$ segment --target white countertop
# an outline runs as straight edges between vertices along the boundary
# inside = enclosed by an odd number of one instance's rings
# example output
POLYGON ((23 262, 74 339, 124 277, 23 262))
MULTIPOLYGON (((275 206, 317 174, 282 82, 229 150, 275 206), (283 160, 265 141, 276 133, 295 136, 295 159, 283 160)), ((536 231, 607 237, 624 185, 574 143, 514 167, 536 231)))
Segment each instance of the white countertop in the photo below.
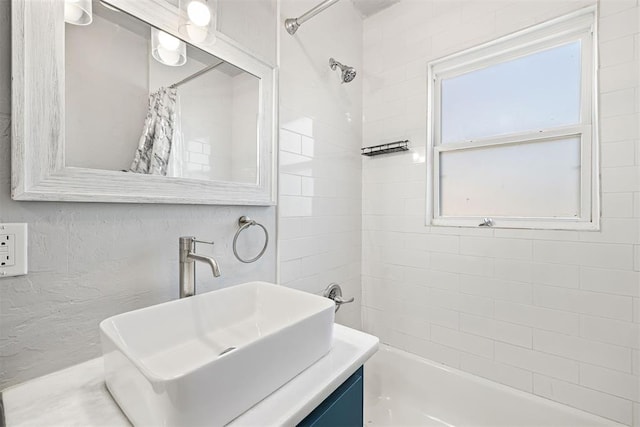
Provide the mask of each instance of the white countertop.
MULTIPOLYGON (((50 426, 115 427, 131 425, 112 398, 104 385, 102 358, 97 358, 4 390, 2 394, 6 425, 10 427, 29 426, 50 426)), ((232 421, 228 426, 294 426, 302 420, 377 351, 378 338, 335 323, 333 347, 329 353, 269 396, 232 421)))

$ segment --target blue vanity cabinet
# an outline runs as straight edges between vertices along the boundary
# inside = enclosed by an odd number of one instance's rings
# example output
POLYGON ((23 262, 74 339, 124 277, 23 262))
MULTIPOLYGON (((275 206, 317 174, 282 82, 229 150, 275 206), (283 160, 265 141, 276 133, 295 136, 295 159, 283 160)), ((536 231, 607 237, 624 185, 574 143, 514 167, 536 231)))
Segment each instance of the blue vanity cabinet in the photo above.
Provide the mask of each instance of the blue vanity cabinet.
POLYGON ((363 404, 363 368, 362 366, 342 384, 301 422, 298 425, 298 427, 361 427, 364 425, 363 404))

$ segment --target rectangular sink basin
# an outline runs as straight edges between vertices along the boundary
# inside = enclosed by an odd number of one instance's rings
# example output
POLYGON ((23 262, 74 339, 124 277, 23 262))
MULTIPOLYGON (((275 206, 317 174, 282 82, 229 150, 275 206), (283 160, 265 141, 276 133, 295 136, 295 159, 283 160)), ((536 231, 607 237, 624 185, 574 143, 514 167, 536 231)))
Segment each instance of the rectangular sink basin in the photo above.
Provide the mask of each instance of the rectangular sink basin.
POLYGON ((132 423, 137 426, 215 426, 224 425, 269 395, 326 354, 332 346, 334 314, 334 301, 319 296, 264 282, 251 282, 114 316, 101 322, 100 328, 105 368, 105 382, 112 396, 132 423))

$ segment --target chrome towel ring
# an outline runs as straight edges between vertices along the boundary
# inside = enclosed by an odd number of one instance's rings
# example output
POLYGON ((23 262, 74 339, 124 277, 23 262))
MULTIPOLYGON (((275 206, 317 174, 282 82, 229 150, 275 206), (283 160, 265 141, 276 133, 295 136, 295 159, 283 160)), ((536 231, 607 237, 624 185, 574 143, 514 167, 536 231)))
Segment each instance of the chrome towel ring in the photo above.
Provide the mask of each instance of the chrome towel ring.
POLYGON ((267 229, 261 224, 245 216, 241 216, 238 221, 239 228, 236 232, 233 241, 233 252, 236 258, 240 261, 244 263, 252 263, 256 261, 263 256, 267 248, 269 240, 269 235, 267 229), (260 252, 256 257, 249 259, 244 259, 238 254, 237 249, 237 240, 240 233, 247 228, 254 225, 261 227, 265 234, 265 241, 264 246, 260 252))

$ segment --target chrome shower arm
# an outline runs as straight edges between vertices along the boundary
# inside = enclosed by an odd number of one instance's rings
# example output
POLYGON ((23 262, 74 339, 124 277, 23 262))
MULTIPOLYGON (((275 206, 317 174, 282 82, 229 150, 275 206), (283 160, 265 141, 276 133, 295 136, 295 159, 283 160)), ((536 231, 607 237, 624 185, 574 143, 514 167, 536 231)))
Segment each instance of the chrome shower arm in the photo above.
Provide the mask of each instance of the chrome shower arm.
POLYGON ((341 0, 326 0, 313 8, 297 18, 290 18, 285 20, 285 27, 288 33, 292 35, 296 32, 300 25, 312 18, 329 7, 341 0))

